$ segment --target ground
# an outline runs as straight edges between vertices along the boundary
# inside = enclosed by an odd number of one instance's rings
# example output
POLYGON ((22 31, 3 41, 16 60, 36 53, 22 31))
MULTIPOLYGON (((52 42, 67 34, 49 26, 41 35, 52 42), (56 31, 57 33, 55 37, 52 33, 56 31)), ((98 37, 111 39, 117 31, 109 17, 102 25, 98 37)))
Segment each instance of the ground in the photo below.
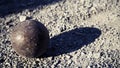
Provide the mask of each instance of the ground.
POLYGON ((28 2, 20 2, 15 8, 16 2, 12 2, 5 4, 1 4, 3 0, 0 3, 0 31, 1 29, 0 36, 0 68, 14 68, 12 67, 19 68, 37 68, 35 67, 42 68, 100 68, 120 68, 120 16, 120 0, 88 0, 90 1, 82 0, 43 0, 42 4, 39 0, 38 3, 34 2, 31 0, 28 2), (16 26, 21 20, 21 16, 25 18, 26 19, 30 19, 37 20, 45 25, 49 32, 50 38, 50 42, 48 50, 42 57, 38 58, 27 58, 19 56, 16 52, 12 49, 11 44, 9 37, 9 31, 10 33, 12 27, 16 26))

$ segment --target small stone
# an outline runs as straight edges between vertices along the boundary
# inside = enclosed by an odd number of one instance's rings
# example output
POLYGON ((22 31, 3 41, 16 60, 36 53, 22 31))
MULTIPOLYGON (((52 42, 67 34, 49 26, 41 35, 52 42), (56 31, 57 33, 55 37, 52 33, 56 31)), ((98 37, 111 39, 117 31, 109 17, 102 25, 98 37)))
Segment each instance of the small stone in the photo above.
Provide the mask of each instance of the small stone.
POLYGON ((100 53, 94 53, 93 56, 95 58, 99 58, 100 57, 100 53))
POLYGON ((36 61, 40 61, 41 60, 37 58, 36 61))
POLYGON ((25 21, 27 17, 25 16, 20 16, 19 18, 20 22, 21 22, 25 21))
POLYGON ((81 52, 81 56, 84 56, 86 54, 83 52, 81 52))
POLYGON ((68 55, 65 56, 67 57, 65 58, 70 59, 70 56, 68 55))
POLYGON ((67 63, 70 64, 73 62, 70 60, 68 60, 67 63))
POLYGON ((52 60, 52 57, 48 57, 49 60, 52 60))

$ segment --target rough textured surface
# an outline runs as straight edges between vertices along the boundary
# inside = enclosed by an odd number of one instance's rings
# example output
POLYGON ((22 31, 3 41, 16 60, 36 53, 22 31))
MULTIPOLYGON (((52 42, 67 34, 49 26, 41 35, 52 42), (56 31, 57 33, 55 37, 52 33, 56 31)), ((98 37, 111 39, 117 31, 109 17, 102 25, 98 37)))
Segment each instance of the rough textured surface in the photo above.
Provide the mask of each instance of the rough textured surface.
MULTIPOLYGON (((0 36, 0 67, 9 67, 7 68, 14 67, 19 67, 17 68, 26 67, 43 67, 49 68, 49 67, 53 68, 57 67, 58 68, 66 68, 64 67, 73 68, 79 67, 86 68, 99 68, 97 67, 106 68, 119 68, 120 66, 120 24, 120 0, 88 0, 90 1, 82 0, 60 0, 62 1, 54 0, 47 0, 44 2, 51 2, 44 5, 40 5, 35 7, 36 8, 26 8, 21 10, 21 7, 19 10, 21 11, 12 12, 12 10, 6 11, 3 13, 5 14, 0 14, 1 15, 0 22, 0 27, 1 31, 0 36), (8 34, 11 28, 12 27, 16 25, 19 21, 19 17, 22 15, 32 19, 36 19, 44 24, 48 29, 50 33, 50 38, 49 52, 44 55, 40 58, 35 58, 31 59, 27 58, 23 58, 19 56, 13 51, 11 47, 11 43, 9 40, 9 36, 8 34), (93 34, 92 30, 88 31, 88 34, 86 30, 85 33, 83 29, 87 27, 95 29, 95 34, 93 34), (54 3, 50 1, 55 1, 54 3)), ((7 10, 8 9, 3 9, 1 8, 5 6, 3 4, 0 8, 0 10, 7 10)), ((29 5, 31 4, 27 5, 22 6, 22 7, 27 6, 31 6, 29 5)), ((34 5, 34 1, 32 5, 33 6, 34 5)))
POLYGON ((27 21, 20 22, 14 27, 13 28, 11 32, 10 33, 10 37, 11 41, 12 45, 11 43, 13 49, 20 55, 27 57, 34 57, 34 58, 38 57, 44 53, 45 53, 48 47, 49 41, 49 33, 44 25, 37 21, 33 20, 25 20, 27 21))

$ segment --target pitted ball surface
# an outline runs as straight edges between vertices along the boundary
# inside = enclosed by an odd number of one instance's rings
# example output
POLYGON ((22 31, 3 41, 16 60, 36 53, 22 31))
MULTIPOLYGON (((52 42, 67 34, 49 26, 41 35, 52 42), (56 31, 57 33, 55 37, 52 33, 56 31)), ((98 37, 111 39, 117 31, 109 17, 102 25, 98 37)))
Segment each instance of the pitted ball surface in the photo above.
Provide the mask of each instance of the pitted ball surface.
POLYGON ((49 33, 46 27, 41 23, 37 21, 33 20, 27 20, 19 23, 14 27, 13 28, 13 29, 10 34, 10 37, 13 49, 14 49, 17 54, 27 57, 32 57, 30 58, 35 57, 37 57, 43 54, 47 49, 49 42, 49 33))

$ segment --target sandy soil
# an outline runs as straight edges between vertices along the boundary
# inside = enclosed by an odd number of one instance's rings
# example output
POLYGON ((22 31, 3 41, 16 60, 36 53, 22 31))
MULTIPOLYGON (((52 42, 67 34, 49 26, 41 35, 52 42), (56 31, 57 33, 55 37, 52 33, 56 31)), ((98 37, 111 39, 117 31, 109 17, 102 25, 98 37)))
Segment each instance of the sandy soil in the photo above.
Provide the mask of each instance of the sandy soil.
POLYGON ((21 1, 20 3, 16 3, 16 1, 5 3, 7 2, 1 2, 4 0, 0 1, 0 68, 120 68, 120 16, 120 0, 91 0, 87 1, 85 0, 43 0, 42 2, 30 0, 26 2, 21 1), (41 22, 48 28, 50 37, 50 42, 48 51, 42 56, 39 58, 25 58, 20 56, 15 53, 11 46, 11 43, 9 37, 9 33, 12 27, 13 27, 19 23, 21 19, 20 20, 21 16, 25 18, 26 19, 32 19, 37 20, 41 22))

